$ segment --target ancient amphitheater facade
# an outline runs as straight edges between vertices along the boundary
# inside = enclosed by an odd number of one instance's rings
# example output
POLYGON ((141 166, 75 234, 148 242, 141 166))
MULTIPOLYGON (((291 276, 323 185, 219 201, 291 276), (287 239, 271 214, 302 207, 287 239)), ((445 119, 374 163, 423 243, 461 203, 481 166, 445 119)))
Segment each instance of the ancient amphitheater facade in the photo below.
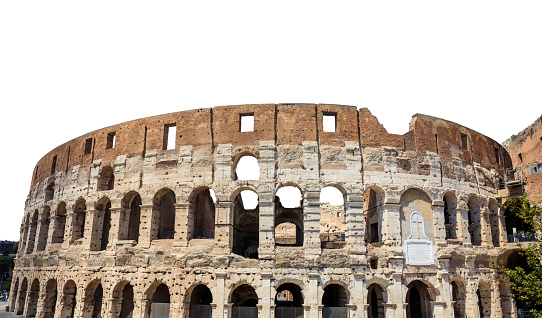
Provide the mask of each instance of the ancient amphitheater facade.
POLYGON ((348 106, 313 104, 273 104, 229 106, 179 112, 136 120, 101 129, 69 141, 48 153, 36 165, 25 209, 8 310, 30 317, 167 317, 213 318, 292 317, 320 318, 339 317, 515 317, 515 304, 507 284, 491 268, 490 260, 509 260, 517 245, 507 242, 505 218, 499 204, 499 184, 511 162, 508 153, 495 141, 461 125, 425 115, 413 115, 407 134, 390 135, 368 110, 348 106), (244 157, 257 161, 259 174, 247 181, 239 175, 244 157), (322 189, 329 187, 340 193, 342 204, 333 206, 319 202, 322 189), (286 206, 278 194, 282 191, 300 195, 299 205, 286 206), (246 207, 241 195, 247 191, 257 197, 256 207, 246 207), (242 120, 254 124, 242 126, 242 120))

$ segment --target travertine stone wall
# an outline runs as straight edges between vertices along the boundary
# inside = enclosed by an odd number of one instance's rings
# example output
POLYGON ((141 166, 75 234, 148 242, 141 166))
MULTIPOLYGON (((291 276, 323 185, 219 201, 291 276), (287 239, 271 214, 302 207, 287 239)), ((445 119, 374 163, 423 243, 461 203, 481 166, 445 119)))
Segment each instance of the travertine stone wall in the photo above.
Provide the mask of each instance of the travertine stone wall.
POLYGON ((348 106, 313 104, 234 105, 181 112, 141 119, 94 131, 57 147, 37 163, 25 207, 9 309, 27 316, 54 317, 123 317, 148 317, 166 303, 171 317, 195 317, 193 308, 210 311, 205 317, 235 317, 241 305, 255 310, 250 313, 263 317, 279 316, 286 307, 299 307, 305 317, 327 317, 327 307, 343 307, 350 317, 409 317, 418 311, 424 316, 454 317, 455 304, 463 302, 467 317, 484 316, 514 317, 514 304, 508 287, 501 285, 488 260, 506 260, 518 247, 507 242, 504 221, 498 204, 498 186, 511 162, 508 152, 495 141, 461 125, 425 115, 414 115, 406 135, 390 135, 368 110, 348 106), (423 216, 425 233, 436 249, 434 264, 422 266, 406 265, 403 244, 411 232, 409 218, 416 211, 423 216), (342 222, 346 241, 335 244, 321 243, 321 222, 330 217, 320 203, 320 190, 326 186, 336 187, 343 195, 342 217, 332 222, 342 222), (256 247, 247 247, 243 253, 235 253, 236 235, 251 228, 234 214, 245 213, 236 197, 244 189, 258 193, 256 247), (291 219, 300 228, 301 244, 275 244, 275 228, 278 218, 291 219), (260 170, 259 180, 235 180, 238 159, 246 155, 257 157, 260 170), (283 209, 274 196, 284 185, 299 188, 303 198, 299 209, 283 209), (377 238, 370 243, 366 237, 369 207, 375 211, 377 238), (240 116, 254 116, 254 131, 240 132, 240 116), (323 115, 336 116, 336 132, 323 131, 323 115), (176 125, 175 149, 165 149, 168 127, 176 125), (294 302, 285 304, 274 297, 285 289, 292 293, 294 302), (199 226, 201 219, 214 221, 214 226, 199 226), (414 293, 419 294, 421 306, 414 308, 414 293), (114 133, 115 147, 108 143, 114 133), (216 199, 209 198, 211 189, 216 199))

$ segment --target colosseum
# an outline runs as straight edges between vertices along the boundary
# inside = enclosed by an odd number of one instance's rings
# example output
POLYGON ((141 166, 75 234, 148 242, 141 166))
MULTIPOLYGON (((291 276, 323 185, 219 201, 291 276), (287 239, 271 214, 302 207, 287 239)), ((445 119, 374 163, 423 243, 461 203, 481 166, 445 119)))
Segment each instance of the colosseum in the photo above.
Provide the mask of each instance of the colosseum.
POLYGON ((36 165, 26 203, 8 310, 25 317, 124 317, 241 318, 269 317, 285 318, 444 317, 517 317, 520 304, 514 299, 505 278, 492 269, 492 260, 509 265, 520 262, 517 245, 519 222, 499 205, 506 197, 512 163, 509 153, 497 142, 460 124, 421 114, 414 115, 405 135, 389 134, 367 108, 323 104, 264 104, 215 107, 179 112, 135 120, 91 132, 60 145, 44 156, 36 165), (340 202, 321 200, 324 189, 340 202))

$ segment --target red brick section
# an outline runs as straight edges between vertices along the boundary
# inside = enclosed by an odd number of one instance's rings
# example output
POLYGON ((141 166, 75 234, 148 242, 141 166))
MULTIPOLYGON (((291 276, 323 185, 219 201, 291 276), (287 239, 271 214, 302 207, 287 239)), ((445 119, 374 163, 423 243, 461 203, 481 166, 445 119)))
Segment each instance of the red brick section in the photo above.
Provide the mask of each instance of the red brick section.
MULTIPOLYGON (((458 158, 468 163, 474 161, 489 169, 497 169, 502 175, 503 167, 511 167, 511 160, 506 151, 495 141, 472 130, 452 122, 430 116, 418 114, 413 116, 409 132, 403 135, 389 134, 368 109, 363 108, 358 111, 352 106, 320 104, 266 104, 227 106, 192 110, 161 115, 136 120, 97 130, 72 140, 56 148, 43 157, 37 164, 33 174, 31 187, 52 175, 53 156, 57 156, 55 172, 71 170, 75 165, 87 166, 94 160, 113 161, 118 155, 135 156, 142 156, 149 150, 164 151, 164 129, 169 125, 176 124, 176 147, 191 145, 195 148, 215 147, 219 144, 231 143, 234 148, 234 154, 246 150, 257 154, 260 140, 275 140, 277 145, 301 145, 303 141, 318 141, 320 145, 343 146, 345 141, 357 141, 362 147, 394 147, 398 150, 412 151, 417 153, 436 152, 440 155, 445 176, 456 178, 453 169, 453 158, 458 158), (241 114, 254 114, 254 132, 240 132, 240 118, 241 114), (336 114, 336 132, 324 132, 322 119, 324 114, 336 114), (116 136, 116 144, 114 149, 107 149, 107 135, 113 132, 116 136), (466 151, 461 145, 461 134, 468 135, 468 147, 466 151), (85 154, 86 139, 91 139, 92 143, 90 154, 85 154), (495 148, 500 155, 499 163, 495 160, 495 148)), ((536 150, 523 150, 525 160, 535 156, 536 150)), ((541 142, 539 138, 541 131, 539 124, 535 129, 534 144, 541 142)), ((524 142, 526 148, 530 142, 524 142)))
POLYGON ((528 194, 530 199, 536 201, 542 200, 542 173, 531 174, 531 167, 536 166, 542 167, 542 115, 532 124, 519 134, 507 144, 507 149, 510 154, 512 161, 514 167, 521 167, 525 178, 526 178, 525 190, 528 194), (522 160, 520 160, 519 153, 521 156, 522 160))

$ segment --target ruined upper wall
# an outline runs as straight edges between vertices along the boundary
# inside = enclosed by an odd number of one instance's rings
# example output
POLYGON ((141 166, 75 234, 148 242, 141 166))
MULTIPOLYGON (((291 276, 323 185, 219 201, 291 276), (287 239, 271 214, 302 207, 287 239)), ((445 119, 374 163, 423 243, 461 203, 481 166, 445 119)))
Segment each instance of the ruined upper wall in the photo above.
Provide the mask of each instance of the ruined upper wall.
POLYGON ((518 168, 518 173, 522 173, 525 181, 525 190, 528 194, 531 200, 538 201, 542 200, 542 115, 531 125, 517 135, 514 136, 505 142, 505 146, 510 154, 513 167, 518 168))
POLYGON ((342 146, 346 140, 356 142, 362 147, 393 147, 399 150, 423 153, 430 152, 438 153, 441 158, 458 158, 467 163, 478 163, 482 166, 503 173, 503 167, 511 167, 511 159, 502 146, 493 140, 477 132, 452 122, 429 116, 417 114, 413 116, 409 131, 403 135, 389 134, 366 107, 358 110, 353 106, 318 104, 265 104, 261 105, 236 105, 184 111, 134 120, 94 131, 74 139, 56 148, 40 159, 34 170, 31 187, 59 171, 68 171, 77 165, 84 166, 91 164, 95 160, 114 160, 119 156, 144 156, 147 150, 165 151, 165 142, 167 126, 176 125, 175 148, 191 145, 196 148, 212 148, 220 144, 230 143, 234 146, 256 146, 261 141, 275 141, 276 145, 300 145, 304 141, 315 141, 321 145, 342 146), (254 115, 254 131, 240 132, 240 115, 254 115), (323 132, 323 115, 336 116, 336 132, 323 132), (108 147, 108 137, 111 133, 115 135, 115 148, 108 147), (467 136, 467 146, 462 144, 462 135, 467 136))

